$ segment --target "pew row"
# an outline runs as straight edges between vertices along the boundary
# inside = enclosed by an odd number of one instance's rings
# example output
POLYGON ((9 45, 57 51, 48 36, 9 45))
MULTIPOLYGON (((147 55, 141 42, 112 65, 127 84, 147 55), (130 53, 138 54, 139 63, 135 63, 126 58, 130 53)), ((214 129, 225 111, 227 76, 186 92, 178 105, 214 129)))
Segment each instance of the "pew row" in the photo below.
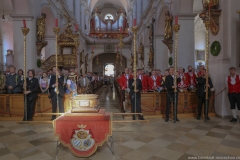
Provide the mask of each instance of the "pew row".
MULTIPOLYGON (((22 94, 0 94, 0 117, 23 117, 24 113, 24 95, 22 94)), ((39 93, 36 101, 35 108, 35 113, 51 113, 52 111, 52 106, 51 99, 49 99, 48 94, 45 94, 39 93)), ((64 94, 64 110, 67 111, 69 110, 71 106, 70 105, 71 95, 64 94)), ((100 81, 96 83, 95 84, 92 88, 89 87, 91 91, 91 93, 95 93, 103 86, 103 82, 101 81, 100 81)), ((51 115, 44 115, 38 114, 34 116, 37 117, 51 117, 51 115)), ((78 93, 81 94, 81 90, 78 90, 78 93)))
MULTIPOLYGON (((142 92, 141 95, 141 105, 142 111, 144 115, 157 115, 161 114, 163 115, 165 114, 166 106, 166 99, 167 93, 165 92, 160 92, 162 93, 156 92, 142 92)), ((179 92, 178 95, 178 114, 187 114, 192 116, 196 116, 198 104, 198 98, 195 92, 179 92)), ((115 82, 115 86, 116 92, 119 98, 120 103, 120 107, 122 107, 122 103, 121 103, 123 98, 121 92, 122 92, 121 88, 117 82, 115 82)), ((209 100, 209 113, 215 113, 214 100, 212 96, 209 100)), ((131 107, 131 103, 127 103, 129 108, 131 107)), ((171 108, 171 112, 173 112, 173 105, 171 108)), ((211 95, 214 95, 214 92, 212 92, 211 95)), ((127 98, 129 97, 124 97, 127 98)))

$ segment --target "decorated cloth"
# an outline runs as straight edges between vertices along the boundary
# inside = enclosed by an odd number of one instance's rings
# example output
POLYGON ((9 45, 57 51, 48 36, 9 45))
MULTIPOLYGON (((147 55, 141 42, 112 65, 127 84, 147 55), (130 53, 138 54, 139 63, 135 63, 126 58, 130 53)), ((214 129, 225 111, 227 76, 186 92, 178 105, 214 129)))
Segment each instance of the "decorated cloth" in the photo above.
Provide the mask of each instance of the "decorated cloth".
POLYGON ((96 151, 98 146, 102 146, 104 142, 108 141, 108 137, 113 135, 112 134, 112 118, 111 113, 105 112, 105 114, 104 115, 100 114, 91 114, 87 115, 83 113, 83 115, 80 115, 80 113, 73 113, 70 115, 66 115, 58 117, 57 119, 53 121, 54 133, 58 138, 58 139, 64 146, 68 147, 75 156, 80 157, 88 157, 92 155, 96 151))

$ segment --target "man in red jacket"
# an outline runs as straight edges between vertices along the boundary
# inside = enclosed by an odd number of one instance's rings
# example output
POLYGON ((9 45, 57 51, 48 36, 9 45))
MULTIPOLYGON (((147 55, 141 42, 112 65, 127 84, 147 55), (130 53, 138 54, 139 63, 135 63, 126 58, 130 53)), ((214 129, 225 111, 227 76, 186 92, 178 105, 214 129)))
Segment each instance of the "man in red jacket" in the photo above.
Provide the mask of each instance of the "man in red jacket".
POLYGON ((155 69, 154 71, 153 69, 152 74, 149 78, 148 76, 148 82, 149 90, 152 91, 156 91, 161 85, 162 77, 158 76, 157 75, 155 69))
POLYGON ((143 75, 142 73, 143 73, 142 69, 138 69, 137 75, 138 73, 138 79, 140 79, 142 83, 142 90, 143 92, 147 92, 148 90, 148 86, 147 82, 148 84, 148 80, 147 76, 143 75))
POLYGON ((232 111, 233 117, 230 121, 231 122, 235 122, 237 121, 236 110, 235 106, 237 103, 237 107, 240 114, 240 77, 237 73, 236 75, 236 68, 234 67, 230 67, 229 72, 230 70, 230 74, 226 79, 226 86, 228 89, 228 97, 230 102, 230 106, 232 111))
POLYGON ((179 69, 179 76, 181 80, 178 84, 178 86, 180 90, 180 91, 187 90, 188 86, 189 86, 189 80, 188 82, 189 79, 187 73, 184 73, 183 69, 181 66, 179 69))
POLYGON ((129 69, 127 68, 125 68, 125 73, 123 74, 122 75, 119 81, 120 87, 121 85, 122 93, 122 105, 123 103, 122 108, 122 110, 125 111, 125 93, 126 91, 129 92, 128 83, 129 79, 133 78, 132 75, 129 74, 129 69))

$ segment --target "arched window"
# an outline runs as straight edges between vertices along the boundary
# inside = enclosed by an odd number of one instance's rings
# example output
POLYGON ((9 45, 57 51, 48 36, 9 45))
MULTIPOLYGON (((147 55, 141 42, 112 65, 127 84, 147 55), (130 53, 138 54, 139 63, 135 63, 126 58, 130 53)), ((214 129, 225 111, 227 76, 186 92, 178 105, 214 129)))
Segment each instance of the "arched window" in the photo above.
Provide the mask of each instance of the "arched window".
POLYGON ((109 20, 114 20, 114 19, 113 15, 108 13, 108 14, 105 15, 104 19, 106 20, 111 19, 109 20))

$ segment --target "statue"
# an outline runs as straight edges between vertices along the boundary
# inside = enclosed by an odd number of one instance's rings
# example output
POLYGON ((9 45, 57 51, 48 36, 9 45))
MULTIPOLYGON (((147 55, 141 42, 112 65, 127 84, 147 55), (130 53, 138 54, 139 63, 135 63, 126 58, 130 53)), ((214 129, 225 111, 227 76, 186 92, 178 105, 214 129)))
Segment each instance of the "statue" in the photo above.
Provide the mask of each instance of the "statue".
POLYGON ((46 14, 44 13, 42 13, 40 18, 38 18, 37 23, 37 38, 38 42, 43 42, 45 38, 45 22, 46 14))
POLYGON ((133 54, 131 52, 130 64, 133 68, 133 54))
POLYGON ((147 63, 152 64, 153 64, 153 50, 151 46, 148 54, 149 54, 149 62, 147 63))
POLYGON ((139 49, 140 58, 139 58, 143 63, 144 57, 144 47, 141 41, 139 48, 139 49))
POLYGON ((13 50, 8 49, 7 51, 6 58, 6 62, 5 66, 8 67, 9 66, 13 66, 14 64, 14 57, 13 50))
POLYGON ((87 64, 88 60, 88 52, 85 57, 85 73, 87 73, 87 72, 88 62, 87 64))
POLYGON ((165 32, 164 37, 165 41, 167 39, 172 39, 173 32, 172 29, 172 25, 173 17, 168 10, 167 12, 166 10, 165 14, 166 18, 165 19, 165 32))
POLYGON ((151 25, 150 27, 149 34, 148 39, 149 37, 149 45, 152 45, 153 39, 152 40, 153 32, 151 25))

